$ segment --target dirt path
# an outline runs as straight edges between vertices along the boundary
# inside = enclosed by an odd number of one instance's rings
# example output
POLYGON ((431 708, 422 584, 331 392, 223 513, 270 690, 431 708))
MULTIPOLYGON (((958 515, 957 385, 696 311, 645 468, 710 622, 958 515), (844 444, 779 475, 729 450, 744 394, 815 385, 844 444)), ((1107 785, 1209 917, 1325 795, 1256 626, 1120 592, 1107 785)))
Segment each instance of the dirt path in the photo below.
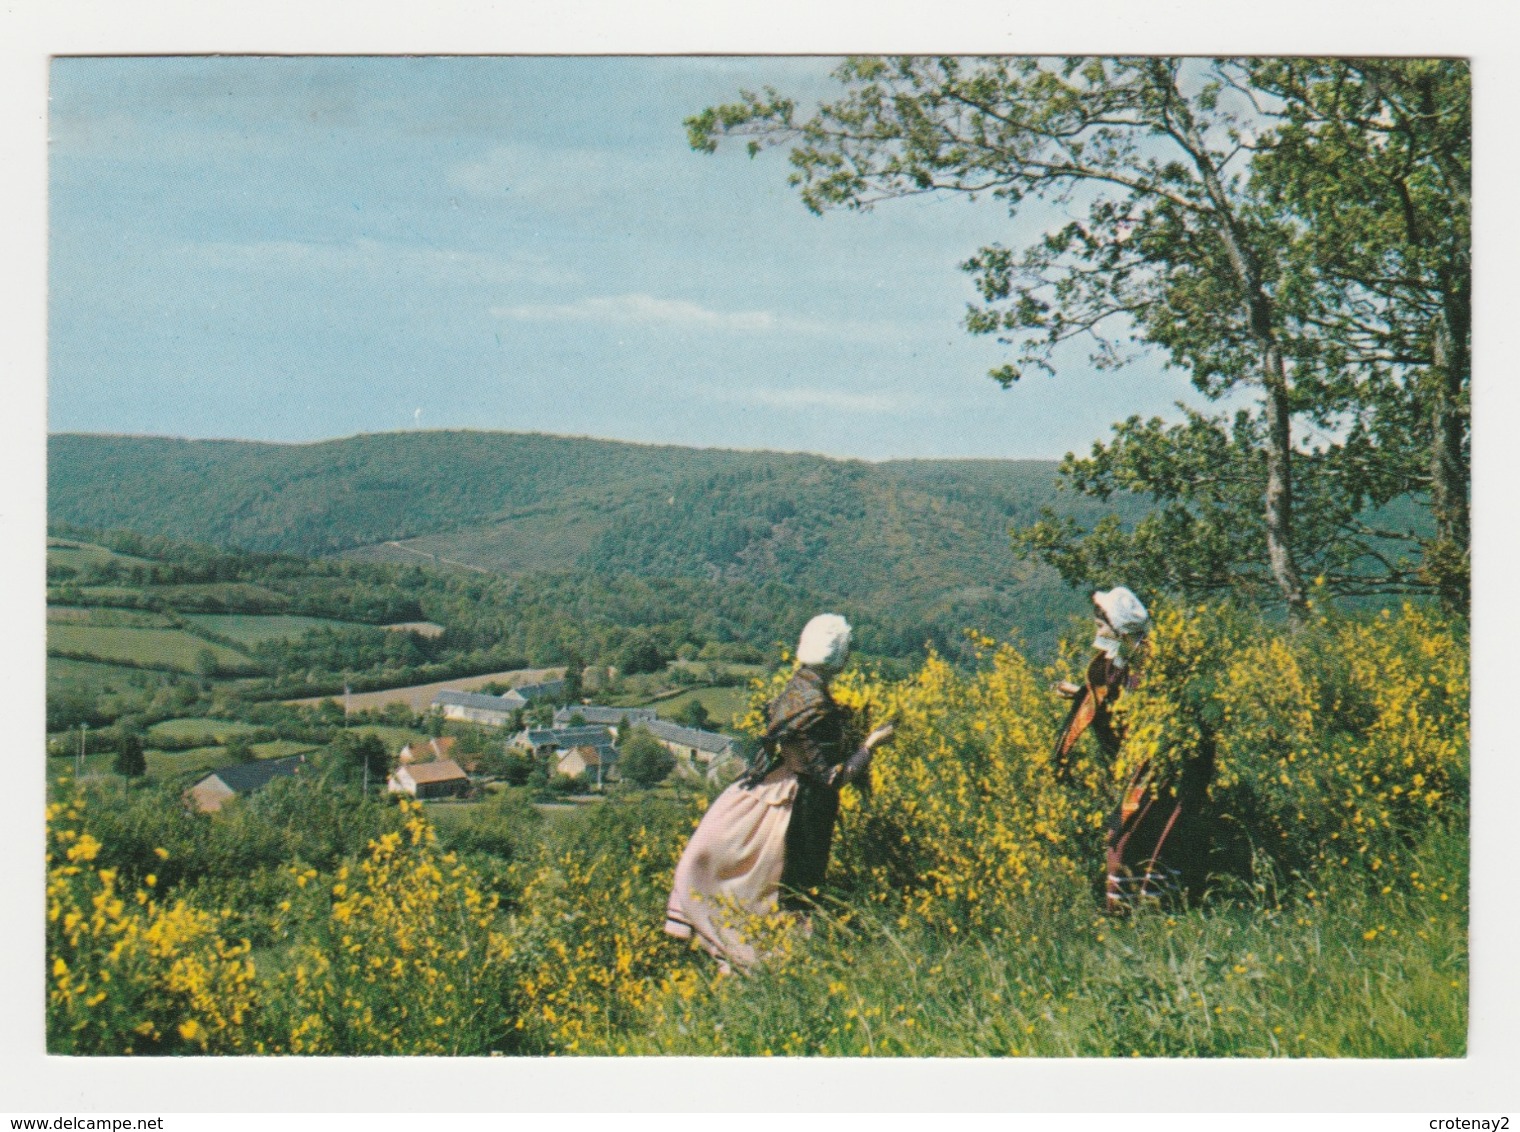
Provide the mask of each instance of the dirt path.
MULTIPOLYGON (((562 668, 541 668, 513 670, 462 677, 433 683, 376 691, 352 693, 349 698, 349 709, 356 711, 382 707, 394 703, 406 703, 414 713, 428 710, 437 693, 444 690, 474 691, 489 683, 496 682, 514 686, 562 677, 562 668)), ((341 692, 333 695, 285 701, 297 705, 314 705, 330 699, 342 705, 344 698, 341 692)))

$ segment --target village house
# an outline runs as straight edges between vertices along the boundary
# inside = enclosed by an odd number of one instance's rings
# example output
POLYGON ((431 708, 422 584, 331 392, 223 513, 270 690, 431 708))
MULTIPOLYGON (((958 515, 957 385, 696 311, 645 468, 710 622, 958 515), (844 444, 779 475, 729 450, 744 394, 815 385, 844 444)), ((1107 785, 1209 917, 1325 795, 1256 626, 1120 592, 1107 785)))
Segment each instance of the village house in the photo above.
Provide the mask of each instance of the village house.
POLYGON ((219 811, 225 803, 234 798, 254 793, 276 778, 297 775, 305 763, 305 755, 295 755, 282 758, 257 760, 244 763, 236 763, 214 770, 186 790, 185 797, 188 804, 202 812, 210 813, 219 811))
POLYGON ((572 726, 572 720, 579 715, 585 725, 606 725, 616 738, 620 726, 642 724, 654 721, 657 717, 655 709, 644 707, 612 707, 597 705, 571 705, 556 709, 553 721, 554 728, 564 728, 572 726))
POLYGON ((713 763, 736 754, 738 741, 732 737, 717 733, 682 726, 659 719, 642 724, 658 741, 679 758, 685 760, 694 765, 699 762, 706 764, 713 763))
POLYGON ((451 736, 431 738, 424 742, 411 743, 402 747, 398 757, 398 763, 405 764, 450 759, 457 740, 451 736))
POLYGON ((527 706, 528 701, 514 690, 501 696, 444 689, 435 696, 432 706, 447 719, 498 727, 510 725, 515 712, 527 706))
POLYGON ((450 758, 424 763, 412 763, 400 766, 388 779, 387 788, 390 793, 404 793, 421 800, 464 795, 470 788, 469 779, 461 767, 450 758))
POLYGON ((555 767, 555 773, 569 777, 584 777, 599 787, 617 777, 615 772, 616 750, 611 747, 598 748, 589 746, 577 746, 559 754, 555 767))
POLYGON ((613 747, 614 737, 612 730, 605 726, 589 725, 580 727, 527 728, 513 737, 510 744, 538 756, 565 751, 577 746, 589 746, 597 749, 613 747))
POLYGON ((445 718, 491 726, 509 726, 514 714, 536 700, 557 697, 564 692, 564 680, 521 685, 499 696, 453 690, 445 690, 438 693, 432 703, 433 709, 441 712, 445 718))
POLYGON ((573 777, 590 769, 599 783, 616 779, 617 754, 612 728, 589 725, 540 729, 528 728, 514 737, 510 745, 529 752, 536 758, 547 759, 556 772, 573 777))

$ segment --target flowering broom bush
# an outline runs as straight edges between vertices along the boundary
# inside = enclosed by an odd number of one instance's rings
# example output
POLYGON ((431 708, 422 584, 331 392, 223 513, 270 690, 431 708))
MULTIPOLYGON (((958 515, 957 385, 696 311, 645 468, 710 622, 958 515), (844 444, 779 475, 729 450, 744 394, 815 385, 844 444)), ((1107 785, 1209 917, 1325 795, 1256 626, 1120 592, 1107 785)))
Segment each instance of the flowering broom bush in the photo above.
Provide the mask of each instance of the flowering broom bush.
POLYGON ((700 814, 699 799, 686 803, 633 803, 611 800, 586 817, 586 826, 565 844, 546 846, 545 858, 527 882, 510 928, 519 955, 522 1010, 517 1025, 524 1050, 553 1054, 582 1052, 593 1042, 606 1052, 620 1052, 618 1035, 635 1022, 658 995, 690 978, 676 962, 682 949, 663 932, 664 904, 670 890, 675 863, 700 814))
POLYGON ((1163 782, 1212 742, 1216 768, 1209 805, 1217 868, 1318 876, 1320 885, 1368 881, 1407 855, 1408 846, 1433 826, 1466 824, 1469 672, 1466 635, 1460 623, 1412 606, 1368 620, 1322 615, 1303 632, 1272 626, 1226 605, 1159 609, 1142 685, 1121 699, 1117 715, 1128 736, 1117 760, 1103 759, 1094 741, 1085 739, 1063 768, 1052 764, 1052 741, 1065 705, 1050 692, 1053 680, 1079 668, 1080 649, 1068 649, 1066 665, 1039 672, 1012 647, 979 639, 983 664, 965 675, 932 654, 913 679, 893 684, 850 673, 835 683, 835 698, 858 712, 857 731, 889 717, 898 723, 895 740, 877 752, 870 795, 845 793, 836 855, 836 884, 878 904, 900 897, 903 915, 931 916, 952 933, 986 922, 988 911, 1047 887, 1092 881, 1101 867, 1102 826, 1128 773, 1145 760, 1163 782))
POLYGON ((378 837, 356 863, 340 865, 329 878, 299 864, 290 870, 291 896, 280 905, 292 944, 267 985, 272 1008, 257 1052, 312 1054, 469 1054, 497 1046, 511 1027, 516 995, 512 945, 495 927, 496 896, 484 894, 472 872, 451 853, 441 851, 418 803, 402 803, 405 827, 378 837))
POLYGON ((155 899, 156 875, 147 873, 139 887, 121 887, 117 869, 97 866, 102 844, 82 826, 82 810, 75 804, 48 806, 47 891, 47 1033, 50 1052, 74 1054, 173 1053, 238 1053, 250 1049, 249 1030, 258 1003, 247 941, 228 941, 219 932, 230 913, 212 914, 179 901, 167 904, 155 899))

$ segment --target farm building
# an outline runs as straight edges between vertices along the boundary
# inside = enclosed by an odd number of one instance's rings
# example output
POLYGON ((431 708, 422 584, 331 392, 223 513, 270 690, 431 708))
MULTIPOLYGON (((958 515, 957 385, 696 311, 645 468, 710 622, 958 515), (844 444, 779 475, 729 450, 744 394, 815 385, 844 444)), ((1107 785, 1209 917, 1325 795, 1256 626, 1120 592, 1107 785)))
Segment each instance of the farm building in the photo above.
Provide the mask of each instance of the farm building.
POLYGON ((460 766, 450 758, 426 763, 414 763, 400 766, 390 777, 386 786, 391 793, 406 793, 421 800, 462 795, 468 792, 470 785, 468 777, 460 766))
POLYGON ((492 726, 509 726, 515 712, 527 706, 528 701, 514 690, 500 696, 451 690, 445 690, 437 694, 433 701, 434 709, 441 710, 444 718, 492 726))
POLYGON ((535 700, 547 698, 553 699, 563 695, 565 687, 565 680, 554 680, 537 683, 520 685, 513 689, 515 693, 530 702, 535 700))
POLYGON ((274 779, 298 774, 305 763, 305 755, 294 755, 277 759, 267 759, 229 765, 213 771, 185 791, 185 799, 192 807, 202 812, 217 812, 228 800, 256 792, 274 779))
POLYGON ((557 709, 553 719, 554 728, 570 728, 572 718, 579 715, 586 725, 601 725, 609 727, 615 735, 618 727, 625 723, 629 725, 653 722, 657 717, 655 709, 644 707, 611 707, 596 705, 569 705, 557 709))
POLYGON ((579 727, 545 728, 527 728, 512 738, 512 745, 529 751, 536 755, 567 750, 577 746, 589 746, 597 748, 612 748, 614 740, 613 733, 607 726, 588 726, 579 727))
POLYGON ((662 720, 656 720, 642 724, 658 741, 679 758, 693 762, 711 763, 736 754, 737 740, 727 735, 682 726, 662 720))
POLYGON ((549 681, 536 684, 524 684, 499 696, 453 690, 445 690, 438 693, 432 703, 433 709, 441 711, 445 718, 493 726, 509 726, 513 714, 535 700, 560 695, 564 688, 564 681, 549 681))
POLYGON ((615 778, 616 750, 610 747, 577 746, 561 753, 555 766, 556 773, 570 777, 584 776, 600 785, 615 778))
POLYGON ((398 762, 402 764, 417 763, 450 759, 456 742, 453 736, 433 738, 425 742, 410 743, 402 748, 398 756, 398 762))

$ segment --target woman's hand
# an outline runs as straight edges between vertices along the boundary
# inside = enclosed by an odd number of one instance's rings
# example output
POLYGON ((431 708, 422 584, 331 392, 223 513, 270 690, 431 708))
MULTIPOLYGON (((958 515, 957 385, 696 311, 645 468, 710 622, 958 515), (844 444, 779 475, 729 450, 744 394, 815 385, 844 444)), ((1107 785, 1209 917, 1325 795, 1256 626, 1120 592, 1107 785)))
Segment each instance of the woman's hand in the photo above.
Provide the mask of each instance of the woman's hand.
POLYGON ((880 744, 889 740, 895 734, 895 724, 887 723, 876 728, 867 736, 862 745, 869 750, 873 750, 880 744))

